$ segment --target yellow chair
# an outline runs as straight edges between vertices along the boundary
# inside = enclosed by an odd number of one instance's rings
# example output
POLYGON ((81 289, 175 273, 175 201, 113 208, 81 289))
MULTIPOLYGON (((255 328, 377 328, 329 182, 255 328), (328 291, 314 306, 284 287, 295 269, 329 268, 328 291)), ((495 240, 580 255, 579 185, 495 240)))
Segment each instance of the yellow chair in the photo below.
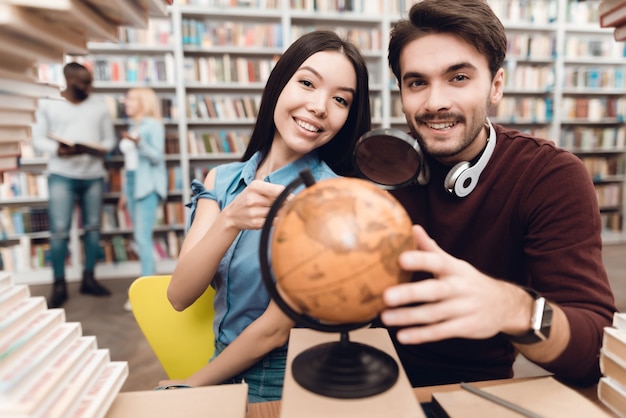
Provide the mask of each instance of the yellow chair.
POLYGON ((214 335, 212 325, 214 314, 213 305, 214 289, 210 287, 205 292, 193 305, 181 312, 176 311, 167 300, 167 290, 171 277, 170 275, 158 275, 156 276, 144 276, 134 280, 129 289, 129 298, 133 314, 141 330, 169 378, 174 379, 182 379, 186 378, 204 366, 214 353, 214 335))

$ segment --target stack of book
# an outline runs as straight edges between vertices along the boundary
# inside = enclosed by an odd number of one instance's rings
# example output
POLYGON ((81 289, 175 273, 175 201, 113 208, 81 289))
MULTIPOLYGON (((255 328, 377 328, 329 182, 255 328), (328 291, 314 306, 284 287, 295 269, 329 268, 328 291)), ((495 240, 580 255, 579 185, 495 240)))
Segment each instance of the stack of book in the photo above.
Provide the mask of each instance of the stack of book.
POLYGON ((172 0, 1 0, 0 5, 0 76, 0 172, 18 168, 21 154, 21 144, 30 139, 30 127, 34 120, 39 98, 61 98, 59 86, 39 83, 37 65, 43 62, 62 63, 66 54, 87 54, 87 40, 101 40, 118 41, 119 26, 147 27, 149 15, 166 15, 165 5, 172 0))
POLYGON ((618 312, 614 314, 612 327, 604 328, 603 343, 600 355, 600 369, 603 375, 598 384, 598 397, 604 404, 621 417, 626 417, 626 313, 620 313, 618 312))
POLYGON ((80 323, 66 322, 64 309, 47 309, 45 298, 31 295, 27 285, 15 285, 9 273, 0 271, 0 417, 24 418, 45 417, 99 418, 104 417, 128 376, 128 362, 111 361, 108 349, 98 348, 95 336, 83 336, 80 323))
POLYGON ((598 7, 600 26, 604 28, 614 28, 614 39, 617 41, 626 41, 626 0, 601 0, 598 7))

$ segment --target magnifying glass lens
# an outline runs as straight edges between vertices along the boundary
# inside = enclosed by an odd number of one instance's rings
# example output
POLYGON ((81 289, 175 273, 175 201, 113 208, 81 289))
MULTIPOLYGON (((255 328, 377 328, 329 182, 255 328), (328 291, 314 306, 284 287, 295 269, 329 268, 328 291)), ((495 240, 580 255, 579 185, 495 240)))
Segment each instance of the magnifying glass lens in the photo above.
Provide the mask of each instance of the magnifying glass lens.
POLYGON ((403 132, 398 130, 385 129, 380 132, 372 131, 361 138, 355 149, 355 156, 354 160, 357 168, 366 179, 383 186, 398 187, 414 182, 419 173, 421 159, 414 145, 415 140, 403 132))

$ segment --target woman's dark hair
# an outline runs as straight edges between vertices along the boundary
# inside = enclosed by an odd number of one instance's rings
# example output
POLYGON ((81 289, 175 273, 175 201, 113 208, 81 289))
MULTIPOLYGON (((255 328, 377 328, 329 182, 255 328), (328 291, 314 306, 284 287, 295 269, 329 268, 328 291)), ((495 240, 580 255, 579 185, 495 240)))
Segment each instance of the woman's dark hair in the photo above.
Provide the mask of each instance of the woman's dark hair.
POLYGON ((274 121, 274 112, 279 97, 286 84, 300 67, 304 61, 314 54, 321 51, 336 51, 342 53, 352 64, 355 70, 357 83, 355 95, 345 124, 333 139, 319 148, 320 158, 324 161, 339 175, 353 175, 355 171, 352 164, 352 153, 357 139, 371 128, 371 115, 369 93, 368 71, 364 60, 358 49, 351 43, 341 39, 334 31, 318 30, 304 35, 291 44, 288 49, 284 52, 269 75, 265 88, 263 92, 256 122, 247 148, 242 157, 241 161, 247 161, 256 151, 261 151, 264 159, 270 150, 276 129, 274 121))
POLYGON ((407 19, 403 19, 396 23, 391 30, 388 54, 388 60, 392 71, 400 84, 401 71, 399 62, 402 49, 409 43, 416 39, 429 34, 448 33, 456 36, 475 47, 479 52, 487 58, 492 79, 503 65, 507 48, 507 40, 505 30, 501 22, 487 3, 483 0, 423 0, 413 5, 409 11, 407 19))

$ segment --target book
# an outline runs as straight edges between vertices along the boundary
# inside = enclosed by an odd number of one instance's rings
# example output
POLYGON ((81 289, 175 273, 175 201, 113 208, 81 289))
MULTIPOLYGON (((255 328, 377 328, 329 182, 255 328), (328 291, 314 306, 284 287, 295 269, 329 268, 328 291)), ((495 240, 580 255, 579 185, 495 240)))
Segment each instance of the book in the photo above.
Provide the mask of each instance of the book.
POLYGON ((10 332, 23 322, 30 319, 31 317, 47 308, 47 304, 44 297, 30 297, 21 300, 2 313, 2 317, 0 317, 0 336, 6 335, 9 331, 10 332))
POLYGON ((0 125, 5 126, 29 126, 35 122, 35 111, 29 111, 17 109, 13 110, 4 109, 0 111, 0 125))
POLYGON ((30 296, 30 288, 26 285, 14 285, 10 287, 0 290, 0 316, 6 315, 6 311, 11 308, 12 308, 13 304, 18 302, 30 296))
POLYGON ((13 171, 19 169, 20 163, 20 156, 9 155, 5 156, 0 154, 0 172, 13 171))
POLYGON ((626 332, 617 329, 612 327, 605 327, 603 332, 602 351, 610 353, 611 356, 626 359, 626 332))
POLYGON ((38 82, 36 76, 25 74, 21 71, 14 71, 4 68, 0 68, 0 92, 8 94, 13 94, 43 98, 52 98, 61 99, 60 90, 60 86, 49 83, 42 83, 38 82))
POLYGON ((30 127, 22 126, 0 126, 0 143, 5 142, 16 142, 29 140, 31 136, 31 132, 30 127))
POLYGON ((617 356, 613 353, 609 352, 603 348, 601 350, 599 362, 600 366, 601 373, 605 376, 611 377, 613 379, 621 385, 626 387, 626 360, 617 356))
POLYGON ((110 352, 106 349, 96 349, 88 354, 88 358, 81 368, 73 370, 70 374, 66 375, 63 381, 58 384, 54 392, 50 394, 43 403, 39 405, 40 417, 45 418, 66 417, 72 408, 76 406, 86 394, 88 388, 95 381, 102 370, 110 361, 110 352))
POLYGON ((79 30, 75 30, 74 27, 61 25, 40 13, 35 9, 4 3, 0 5, 0 28, 11 32, 12 36, 30 40, 46 46, 51 49, 58 49, 65 52, 75 54, 85 54, 88 52, 87 47, 87 38, 84 32, 79 30))
POLYGON ((614 40, 618 42, 625 41, 626 41, 626 23, 625 23, 615 27, 614 32, 614 40))
POLYGON ((38 376, 37 380, 32 380, 26 385, 25 390, 21 395, 16 396, 12 404, 2 404, 0 407, 0 415, 10 408, 12 414, 26 416, 33 415, 36 410, 51 396, 67 376, 72 376, 77 372, 82 369, 87 362, 89 354, 97 349, 96 337, 92 336, 83 336, 77 339, 64 350, 51 359, 48 367, 42 369, 38 376))
POLYGON ((33 344, 46 333, 65 321, 65 313, 63 309, 49 309, 41 312, 28 321, 26 321, 11 332, 4 336, 0 337, 0 373, 2 373, 10 366, 11 362, 9 359, 14 359, 21 353, 33 344))
POLYGON ((88 1, 78 0, 10 0, 11 4, 35 8, 38 13, 62 26, 78 26, 87 31, 89 38, 94 39, 108 40, 114 42, 118 41, 118 25, 101 14, 97 7, 90 5, 88 1))
POLYGON ((621 417, 626 417, 626 389, 623 387, 613 379, 609 377, 603 377, 598 381, 597 390, 598 399, 611 410, 621 417))
POLYGON ((20 142, 16 141, 11 142, 7 141, 4 142, 0 141, 0 157, 16 157, 21 155, 21 149, 20 142))
POLYGON ((614 27, 621 24, 626 22, 626 1, 622 1, 616 2, 611 1, 609 2, 602 2, 599 6, 600 27, 614 27))
POLYGON ((116 398, 108 411, 107 418, 121 418, 146 416, 157 417, 176 417, 183 416, 187 418, 203 418, 209 416, 206 410, 197 407, 198 403, 209 405, 214 404, 219 406, 219 417, 224 418, 243 418, 247 416, 246 411, 248 385, 245 383, 197 387, 178 390, 171 390, 157 391, 151 390, 127 392, 120 393, 116 398))
MULTIPOLYGON (((508 383, 481 388, 481 390, 513 403, 533 412, 538 416, 553 417, 582 417, 607 418, 611 416, 587 398, 549 376, 518 382, 508 383)), ((461 417, 466 418, 478 417, 483 418, 509 418, 520 417, 518 413, 466 390, 461 389, 445 392, 432 392, 432 407, 435 416, 445 418, 461 417)))
POLYGON ((0 94, 0 109, 11 110, 15 110, 36 111, 38 106, 38 99, 33 97, 24 96, 15 94, 0 94))
POLYGON ((48 133, 48 137, 55 140, 60 143, 72 147, 83 147, 89 152, 100 154, 108 152, 108 149, 99 144, 91 142, 72 141, 66 138, 61 137, 52 133, 48 133))
POLYGON ((82 330, 80 323, 75 322, 65 323, 61 324, 51 332, 44 337, 40 338, 19 356, 9 363, 0 374, 0 399, 2 404, 9 404, 13 403, 16 397, 24 393, 28 388, 28 382, 38 381, 40 379, 39 375, 39 371, 48 367, 48 363, 52 359, 59 353, 67 349, 70 344, 81 336, 82 330))
POLYGON ((612 325, 613 327, 626 333, 626 313, 620 312, 615 312, 613 316, 612 325))
POLYGON ((117 361, 110 361, 103 369, 92 383, 87 388, 85 394, 67 416, 69 418, 103 418, 111 406, 129 373, 127 362, 117 361))

